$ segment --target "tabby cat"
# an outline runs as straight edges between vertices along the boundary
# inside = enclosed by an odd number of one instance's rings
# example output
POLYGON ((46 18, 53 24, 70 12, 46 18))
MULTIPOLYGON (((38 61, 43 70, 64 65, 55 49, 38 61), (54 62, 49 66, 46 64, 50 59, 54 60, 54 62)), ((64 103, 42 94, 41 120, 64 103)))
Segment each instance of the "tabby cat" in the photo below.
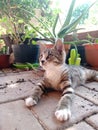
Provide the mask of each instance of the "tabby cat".
POLYGON ((98 72, 94 70, 87 69, 83 67, 79 66, 70 66, 65 63, 66 55, 66 53, 64 49, 64 46, 60 39, 58 39, 53 48, 49 49, 46 48, 40 55, 39 62, 40 60, 40 66, 45 70, 43 82, 39 83, 37 87, 35 87, 31 97, 29 97, 26 99, 25 100, 26 106, 32 106, 36 104, 38 104, 37 103, 41 97, 41 96, 45 91, 46 88, 52 88, 55 90, 63 92, 60 100, 58 103, 57 108, 55 112, 55 116, 58 120, 63 121, 64 121, 68 120, 71 116, 71 112, 70 108, 72 103, 73 93, 74 95, 74 89, 75 87, 80 85, 84 85, 87 80, 92 79, 98 81, 98 72))

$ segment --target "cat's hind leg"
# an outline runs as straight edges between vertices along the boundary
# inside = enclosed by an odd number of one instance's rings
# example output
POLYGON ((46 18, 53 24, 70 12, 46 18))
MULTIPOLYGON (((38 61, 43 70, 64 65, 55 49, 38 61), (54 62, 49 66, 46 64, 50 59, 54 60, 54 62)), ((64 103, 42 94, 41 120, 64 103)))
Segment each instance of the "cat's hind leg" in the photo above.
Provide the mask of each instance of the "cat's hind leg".
POLYGON ((41 96, 44 92, 44 88, 41 83, 38 83, 38 86, 35 86, 33 89, 33 91, 32 96, 29 97, 25 99, 25 103, 27 107, 29 107, 37 104, 38 102, 41 97, 41 96))

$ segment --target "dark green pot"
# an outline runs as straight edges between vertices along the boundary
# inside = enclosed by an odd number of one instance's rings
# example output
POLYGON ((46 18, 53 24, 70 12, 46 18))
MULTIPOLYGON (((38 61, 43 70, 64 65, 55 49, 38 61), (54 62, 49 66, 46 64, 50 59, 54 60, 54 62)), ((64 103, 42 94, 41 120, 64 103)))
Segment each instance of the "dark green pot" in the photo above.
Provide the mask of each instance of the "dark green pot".
POLYGON ((23 63, 27 62, 32 63, 38 63, 39 51, 39 45, 35 45, 31 44, 29 45, 25 44, 21 44, 19 45, 13 45, 12 47, 15 58, 15 62, 18 63, 16 62, 23 63))

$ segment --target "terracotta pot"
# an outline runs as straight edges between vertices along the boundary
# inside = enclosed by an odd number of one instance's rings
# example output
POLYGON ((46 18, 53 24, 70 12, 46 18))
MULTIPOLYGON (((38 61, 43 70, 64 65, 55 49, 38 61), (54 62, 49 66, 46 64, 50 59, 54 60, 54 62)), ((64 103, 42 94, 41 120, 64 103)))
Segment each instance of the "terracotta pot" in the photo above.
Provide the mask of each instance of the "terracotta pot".
MULTIPOLYGON (((64 46, 66 53, 70 50, 71 45, 69 44, 64 44, 64 46)), ((44 45, 48 48, 52 48, 55 44, 46 44, 44 45)))
POLYGON ((70 44, 64 44, 64 47, 65 49, 67 55, 69 51, 71 46, 70 44))
POLYGON ((10 55, 2 54, 4 55, 0 55, 0 69, 5 68, 11 67, 10 66, 9 59, 10 55))
POLYGON ((51 48, 55 45, 53 43, 46 41, 41 41, 43 40, 37 42, 37 44, 38 44, 40 48, 40 52, 44 51, 45 48, 51 48))
POLYGON ((45 44, 46 48, 51 48, 55 45, 53 44, 46 44, 46 46, 45 44))
POLYGON ((85 46, 85 50, 86 60, 88 64, 95 68, 98 68, 98 44, 85 44, 87 45, 83 45, 85 46))
MULTIPOLYGON (((70 46, 72 45, 68 44, 64 44, 64 46, 66 53, 68 53, 70 49, 70 46)), ((48 48, 52 48, 55 44, 46 44, 45 46, 48 48)))

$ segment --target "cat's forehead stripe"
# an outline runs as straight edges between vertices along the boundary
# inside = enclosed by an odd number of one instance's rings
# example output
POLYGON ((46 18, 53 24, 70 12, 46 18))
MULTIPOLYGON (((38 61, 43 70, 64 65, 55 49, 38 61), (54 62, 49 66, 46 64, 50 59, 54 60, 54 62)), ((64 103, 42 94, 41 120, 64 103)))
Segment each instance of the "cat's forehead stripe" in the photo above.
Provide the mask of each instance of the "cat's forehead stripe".
POLYGON ((51 53, 51 50, 49 49, 47 49, 43 52, 49 54, 51 53))

